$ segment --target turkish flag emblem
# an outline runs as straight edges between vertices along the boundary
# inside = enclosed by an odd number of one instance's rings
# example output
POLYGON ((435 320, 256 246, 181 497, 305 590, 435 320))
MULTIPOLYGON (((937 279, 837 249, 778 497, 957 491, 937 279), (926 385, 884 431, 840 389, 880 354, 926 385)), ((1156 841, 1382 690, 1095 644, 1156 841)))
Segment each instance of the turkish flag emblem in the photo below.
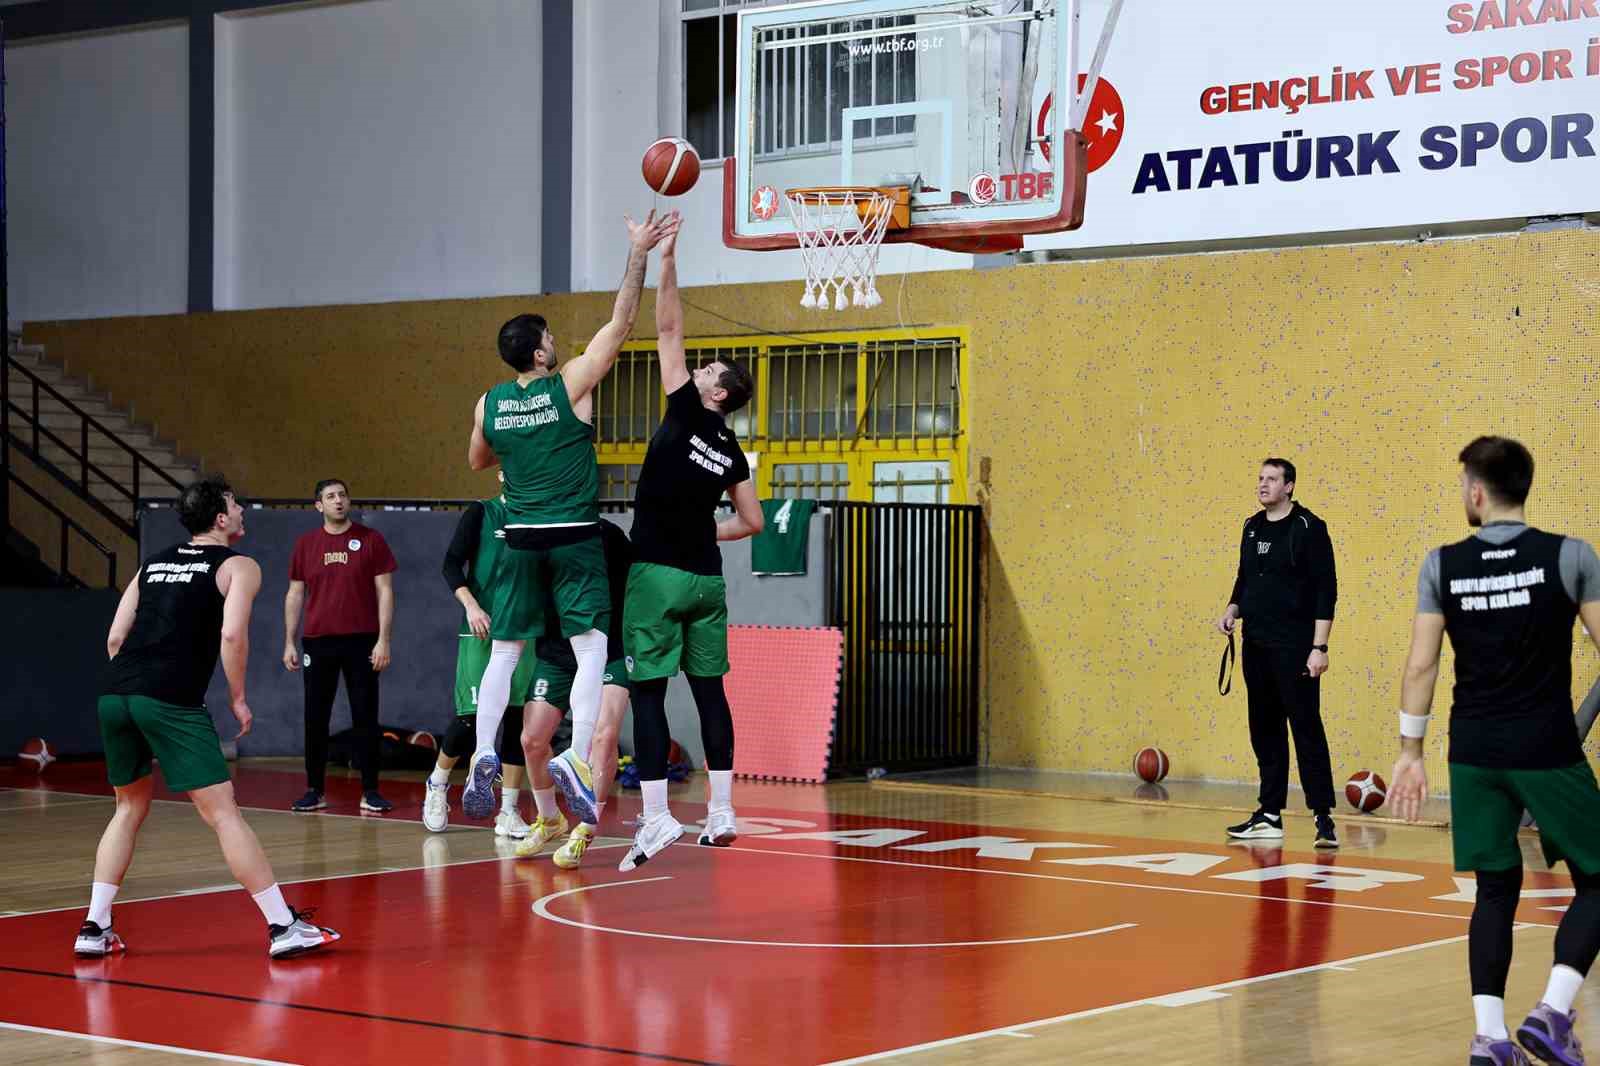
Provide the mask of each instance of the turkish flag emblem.
MULTIPOLYGON (((1106 164, 1115 154, 1122 140, 1125 126, 1125 108, 1120 94, 1114 85, 1102 74, 1089 105, 1082 133, 1086 145, 1088 170, 1091 174, 1106 164)), ((1050 160, 1049 118, 1053 104, 1053 94, 1046 96, 1037 120, 1036 133, 1046 160, 1050 160)), ((1087 74, 1079 74, 1078 89, 1082 90, 1087 81, 1087 74)))

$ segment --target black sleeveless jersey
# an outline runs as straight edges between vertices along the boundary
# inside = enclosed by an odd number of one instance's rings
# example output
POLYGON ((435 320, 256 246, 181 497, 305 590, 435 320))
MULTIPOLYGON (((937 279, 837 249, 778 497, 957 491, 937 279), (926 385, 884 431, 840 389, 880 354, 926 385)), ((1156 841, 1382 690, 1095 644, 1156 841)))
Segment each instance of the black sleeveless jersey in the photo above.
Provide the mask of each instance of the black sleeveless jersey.
POLYGON ((182 706, 203 707, 205 694, 219 657, 224 599, 216 584, 217 568, 237 553, 229 548, 211 545, 181 544, 149 557, 139 572, 139 600, 133 627, 111 664, 106 694, 143 696, 182 706))
POLYGON ((1569 766, 1584 760, 1572 706, 1572 631, 1578 609, 1561 582, 1559 560, 1564 537, 1530 528, 1500 546, 1473 537, 1440 549, 1440 588, 1446 626, 1455 654, 1455 680, 1450 727, 1450 761, 1492 768, 1549 768, 1569 766))

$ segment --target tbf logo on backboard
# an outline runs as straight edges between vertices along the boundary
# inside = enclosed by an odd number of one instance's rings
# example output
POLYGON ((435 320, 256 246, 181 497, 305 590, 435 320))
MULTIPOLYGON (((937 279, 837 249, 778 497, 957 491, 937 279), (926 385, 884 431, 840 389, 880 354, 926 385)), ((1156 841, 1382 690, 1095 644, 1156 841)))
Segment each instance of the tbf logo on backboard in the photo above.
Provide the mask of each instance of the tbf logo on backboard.
POLYGON ((997 193, 997 183, 993 175, 986 173, 980 173, 973 177, 969 185, 969 197, 972 203, 981 206, 993 202, 997 193))
POLYGON ((767 221, 774 217, 778 208, 776 188, 769 185, 763 185, 754 190, 751 197, 751 211, 756 218, 762 221, 767 221))

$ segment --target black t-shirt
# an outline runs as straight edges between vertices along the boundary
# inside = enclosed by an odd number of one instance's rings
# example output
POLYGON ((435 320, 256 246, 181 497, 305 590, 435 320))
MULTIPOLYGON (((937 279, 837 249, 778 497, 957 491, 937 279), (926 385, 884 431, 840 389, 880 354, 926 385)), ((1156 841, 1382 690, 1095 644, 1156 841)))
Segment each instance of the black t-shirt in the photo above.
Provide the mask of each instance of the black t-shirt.
POLYGON ((1481 767, 1527 769, 1567 767, 1585 760, 1572 708, 1572 632, 1578 608, 1560 579, 1561 536, 1529 528, 1504 544, 1492 545, 1474 537, 1440 549, 1440 583, 1446 628, 1455 652, 1456 677, 1450 723, 1450 762, 1481 767))
MULTIPOLYGON (((607 662, 623 658, 623 609, 629 568, 633 560, 633 550, 627 535, 612 522, 602 519, 598 523, 604 551, 611 599, 611 616, 608 637, 607 662)), ((544 635, 535 642, 535 652, 541 661, 575 671, 577 663, 568 639, 562 638, 559 614, 551 603, 547 610, 544 635)))
POLYGON ((106 694, 143 696, 186 707, 201 707, 219 656, 224 599, 216 584, 217 569, 236 553, 225 546, 182 544, 151 556, 138 572, 139 600, 133 626, 110 666, 106 694))
POLYGON ((734 434, 728 429, 722 415, 703 406, 692 379, 669 395, 666 416, 653 436, 641 471, 635 503, 632 539, 636 560, 669 566, 702 575, 721 575, 721 558, 716 539, 716 507, 726 490, 750 478, 749 466, 734 434))
POLYGON ((1326 524, 1309 510, 1296 503, 1284 518, 1273 522, 1260 510, 1246 522, 1242 536, 1239 568, 1230 602, 1238 604, 1244 624, 1244 641, 1254 644, 1308 651, 1313 641, 1316 619, 1333 619, 1337 593, 1335 561, 1326 524))

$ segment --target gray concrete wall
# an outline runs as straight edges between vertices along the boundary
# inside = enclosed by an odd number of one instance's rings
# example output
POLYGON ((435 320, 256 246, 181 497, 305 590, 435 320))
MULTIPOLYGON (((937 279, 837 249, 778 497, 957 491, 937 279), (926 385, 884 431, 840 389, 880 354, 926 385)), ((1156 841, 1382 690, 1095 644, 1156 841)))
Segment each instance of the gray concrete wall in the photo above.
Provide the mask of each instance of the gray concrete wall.
MULTIPOLYGON (((380 680, 380 722, 407 730, 443 731, 453 713, 451 698, 460 610, 440 574, 441 562, 459 516, 457 511, 374 511, 357 512, 355 519, 383 533, 397 559, 393 663, 380 680)), ((284 596, 287 589, 289 561, 295 539, 321 522, 315 510, 258 508, 246 512, 246 537, 238 547, 262 566, 263 582, 252 617, 247 693, 255 718, 252 732, 239 744, 240 755, 298 755, 303 753, 303 675, 287 673, 282 666, 284 596)), ((807 575, 799 577, 756 577, 751 574, 748 540, 722 545, 731 623, 816 627, 827 622, 827 515, 812 518, 807 575)), ((673 737, 688 751, 697 767, 704 764, 697 719, 686 683, 679 676, 669 689, 668 714, 673 737)), ((155 508, 143 513, 141 558, 187 537, 173 511, 155 508)), ((228 706, 226 683, 218 669, 208 693, 208 705, 225 741, 236 732, 228 706)), ((347 700, 341 685, 330 730, 337 732, 351 725, 347 700)), ((631 715, 621 731, 624 750, 631 751, 631 715)), ((631 514, 606 516, 628 530, 631 514)), ((103 652, 104 625, 93 635, 103 652)))

